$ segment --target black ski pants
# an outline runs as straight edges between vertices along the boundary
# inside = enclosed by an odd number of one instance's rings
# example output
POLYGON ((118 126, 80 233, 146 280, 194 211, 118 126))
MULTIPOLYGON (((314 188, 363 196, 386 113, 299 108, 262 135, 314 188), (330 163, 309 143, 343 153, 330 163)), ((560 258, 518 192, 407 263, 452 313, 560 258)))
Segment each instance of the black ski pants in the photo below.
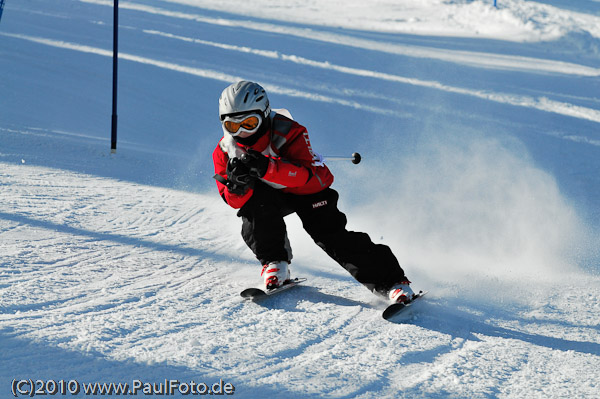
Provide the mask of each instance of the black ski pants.
POLYGON ((239 210, 238 214, 242 219, 242 235, 245 242, 263 265, 272 261, 291 260, 292 256, 283 217, 295 212, 301 219, 303 227, 319 247, 344 268, 359 282, 366 286, 369 290, 385 295, 392 285, 407 280, 404 272, 388 245, 374 244, 366 233, 350 231, 346 230, 347 218, 337 207, 339 195, 335 190, 328 188, 318 193, 307 195, 300 195, 284 193, 261 182, 256 182, 252 198, 239 210))

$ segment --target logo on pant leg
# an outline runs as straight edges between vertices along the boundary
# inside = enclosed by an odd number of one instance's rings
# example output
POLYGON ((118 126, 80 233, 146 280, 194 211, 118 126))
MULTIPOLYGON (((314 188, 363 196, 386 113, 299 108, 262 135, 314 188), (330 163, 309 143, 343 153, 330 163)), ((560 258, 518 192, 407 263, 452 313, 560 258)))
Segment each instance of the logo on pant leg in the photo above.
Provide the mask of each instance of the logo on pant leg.
POLYGON ((313 209, 325 206, 327 205, 327 200, 323 200, 312 204, 312 207, 313 209))

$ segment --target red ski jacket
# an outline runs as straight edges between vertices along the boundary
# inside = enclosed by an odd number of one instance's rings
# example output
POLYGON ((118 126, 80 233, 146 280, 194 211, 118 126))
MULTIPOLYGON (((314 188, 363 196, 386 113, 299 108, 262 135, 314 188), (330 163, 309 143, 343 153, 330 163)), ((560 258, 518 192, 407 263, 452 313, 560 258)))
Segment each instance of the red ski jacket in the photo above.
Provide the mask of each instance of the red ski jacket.
MULTIPOLYGON (((287 193, 302 195, 317 193, 329 187, 333 182, 334 178, 327 166, 323 164, 321 158, 312 149, 306 128, 295 121, 283 115, 271 112, 271 129, 252 146, 248 147, 234 141, 227 133, 219 142, 213 153, 213 158, 215 173, 227 179, 226 168, 230 156, 238 156, 250 148, 256 150, 269 157, 269 165, 265 175, 261 180, 266 183, 287 193)), ((221 196, 230 206, 236 209, 240 208, 249 200, 253 193, 252 189, 241 195, 230 193, 224 184, 218 181, 216 183, 221 196)))

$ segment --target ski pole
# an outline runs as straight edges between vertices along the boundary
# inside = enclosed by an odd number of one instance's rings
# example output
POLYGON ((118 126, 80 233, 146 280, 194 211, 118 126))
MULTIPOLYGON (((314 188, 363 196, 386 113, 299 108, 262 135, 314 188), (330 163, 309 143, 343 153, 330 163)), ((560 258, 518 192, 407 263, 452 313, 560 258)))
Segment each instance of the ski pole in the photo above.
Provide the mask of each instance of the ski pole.
POLYGON ((357 164, 360 163, 362 158, 360 154, 356 152, 354 152, 351 157, 331 156, 323 156, 324 160, 327 161, 345 161, 350 160, 353 164, 357 164))

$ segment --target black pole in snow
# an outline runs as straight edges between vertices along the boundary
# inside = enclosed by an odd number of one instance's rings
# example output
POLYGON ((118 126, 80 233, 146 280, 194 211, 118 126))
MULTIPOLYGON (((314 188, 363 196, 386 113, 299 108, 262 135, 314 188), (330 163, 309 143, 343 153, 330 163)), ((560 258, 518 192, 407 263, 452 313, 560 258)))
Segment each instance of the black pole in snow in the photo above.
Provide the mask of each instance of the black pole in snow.
POLYGON ((116 153, 117 141, 117 80, 118 58, 118 0, 114 0, 114 10, 113 33, 113 82, 112 105, 111 141, 111 153, 116 153))
POLYGON ((0 21, 2 16, 4 4, 4 0, 0 0, 0 21))

